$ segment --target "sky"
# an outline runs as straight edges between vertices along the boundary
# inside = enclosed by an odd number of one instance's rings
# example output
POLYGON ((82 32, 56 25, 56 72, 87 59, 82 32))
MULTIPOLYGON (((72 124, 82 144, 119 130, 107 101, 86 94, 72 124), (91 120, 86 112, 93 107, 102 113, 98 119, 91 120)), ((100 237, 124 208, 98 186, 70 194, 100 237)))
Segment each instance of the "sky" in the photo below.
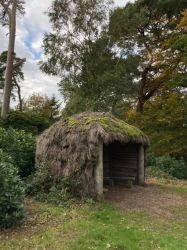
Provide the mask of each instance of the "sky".
MULTIPOLYGON (((43 73, 39 70, 38 63, 44 56, 42 48, 42 42, 43 36, 45 32, 50 32, 50 25, 48 20, 48 16, 44 14, 44 13, 51 4, 53 0, 26 0, 25 8, 26 14, 21 19, 17 19, 16 37, 15 44, 15 49, 16 55, 20 58, 26 58, 26 62, 23 68, 24 76, 25 80, 21 83, 20 82, 22 98, 26 99, 33 93, 37 93, 39 92, 45 94, 50 98, 54 94, 58 100, 62 101, 62 97, 59 92, 57 83, 61 80, 58 77, 50 76, 43 73)), ((0 25, 0 53, 8 48, 8 35, 7 37, 8 30, 0 25)), ((116 6, 125 6, 128 0, 114 0, 116 6)), ((15 106, 15 103, 11 101, 11 106, 15 106)), ((134 0, 130 0, 131 2, 134 0)))

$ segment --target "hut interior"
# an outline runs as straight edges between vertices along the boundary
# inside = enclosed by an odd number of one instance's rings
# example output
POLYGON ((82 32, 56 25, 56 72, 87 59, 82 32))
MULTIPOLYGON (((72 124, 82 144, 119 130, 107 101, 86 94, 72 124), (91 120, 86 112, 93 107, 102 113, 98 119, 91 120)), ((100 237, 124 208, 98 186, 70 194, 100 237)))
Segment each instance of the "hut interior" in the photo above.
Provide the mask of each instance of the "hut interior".
POLYGON ((103 181, 104 185, 106 185, 110 184, 110 179, 112 180, 114 184, 126 184, 128 180, 128 179, 132 178, 134 184, 138 184, 138 161, 139 145, 133 143, 123 144, 117 141, 114 141, 114 142, 108 145, 103 144, 103 181))

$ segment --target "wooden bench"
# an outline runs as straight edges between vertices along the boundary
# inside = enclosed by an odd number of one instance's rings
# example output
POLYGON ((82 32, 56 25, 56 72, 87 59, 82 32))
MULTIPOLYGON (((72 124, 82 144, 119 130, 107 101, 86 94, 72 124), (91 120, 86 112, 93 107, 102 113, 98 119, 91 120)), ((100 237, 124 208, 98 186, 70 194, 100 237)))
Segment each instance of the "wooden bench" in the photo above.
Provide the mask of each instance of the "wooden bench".
POLYGON ((113 186, 114 185, 114 181, 115 179, 118 180, 127 180, 127 186, 128 188, 132 188, 133 186, 133 180, 135 180, 135 177, 118 177, 114 176, 112 177, 104 177, 104 179, 109 179, 109 185, 113 186))

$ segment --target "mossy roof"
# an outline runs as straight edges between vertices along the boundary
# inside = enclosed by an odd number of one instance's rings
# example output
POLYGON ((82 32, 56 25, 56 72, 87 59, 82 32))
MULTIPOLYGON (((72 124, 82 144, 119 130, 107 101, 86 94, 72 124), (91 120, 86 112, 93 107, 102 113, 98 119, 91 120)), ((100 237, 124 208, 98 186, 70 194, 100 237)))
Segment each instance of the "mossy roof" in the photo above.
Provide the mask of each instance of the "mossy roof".
POLYGON ((68 133, 76 133, 85 132, 88 130, 97 128, 103 132, 100 135, 104 142, 107 144, 111 141, 118 140, 122 142, 123 143, 133 142, 134 143, 141 143, 145 145, 149 145, 149 140, 145 133, 136 127, 128 124, 122 120, 116 118, 110 114, 108 113, 90 112, 86 112, 77 115, 66 118, 62 123, 62 125, 65 129, 67 134, 68 133), (108 133, 108 136, 105 135, 108 133))

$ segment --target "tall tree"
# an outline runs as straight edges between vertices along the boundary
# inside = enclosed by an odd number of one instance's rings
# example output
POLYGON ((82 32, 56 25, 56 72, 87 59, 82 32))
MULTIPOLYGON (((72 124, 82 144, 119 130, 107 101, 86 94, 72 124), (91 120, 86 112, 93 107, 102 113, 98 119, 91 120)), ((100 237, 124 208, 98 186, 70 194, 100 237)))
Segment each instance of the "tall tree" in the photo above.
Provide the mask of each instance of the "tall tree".
POLYGON ((81 70, 82 57, 82 53, 90 49, 90 43, 96 39, 97 39, 102 27, 105 22, 105 18, 107 18, 107 10, 112 2, 111 0, 96 0, 92 1, 88 0, 76 0, 72 1, 62 0, 53 0, 51 6, 46 13, 49 17, 53 32, 44 35, 43 44, 44 52, 48 59, 40 63, 41 70, 48 74, 55 75, 59 75, 63 77, 68 72, 74 75, 76 72, 81 70))
MULTIPOLYGON (((108 14, 112 4, 112 0, 96 0, 92 1, 88 0, 76 0, 72 1, 62 0, 53 0, 52 4, 48 11, 47 11, 53 31, 49 34, 45 34, 43 42, 44 52, 47 59, 40 63, 40 67, 42 71, 48 74, 57 75, 61 76, 60 89, 67 101, 71 100, 71 104, 76 100, 84 99, 84 104, 82 102, 82 107, 86 103, 88 108, 90 100, 81 98, 82 93, 86 95, 85 90, 90 93, 89 89, 92 90, 93 79, 93 75, 91 71, 89 71, 90 75, 88 77, 88 71, 85 67, 91 68, 90 63, 88 66, 88 58, 92 53, 95 41, 99 38, 104 26, 107 22, 108 18, 108 14)), ((94 72, 95 76, 98 72, 94 72)), ((94 70, 94 64, 93 65, 93 72, 94 70)), ((93 59, 91 63, 94 63, 93 59)), ((97 97, 93 95, 94 98, 97 97)))
MULTIPOLYGON (((12 77, 12 81, 11 94, 13 99, 15 99, 14 89, 18 90, 17 91, 18 98, 19 102, 19 110, 22 111, 22 103, 21 92, 21 88, 19 83, 24 80, 24 75, 22 70, 23 64, 24 63, 20 64, 19 63, 21 59, 17 57, 16 58, 16 53, 14 53, 13 58, 13 64, 15 65, 18 63, 17 67, 13 67, 12 77)), ((2 89, 3 91, 5 79, 5 74, 7 62, 7 51, 5 51, 0 54, 0 89, 2 89)))
POLYGON ((132 79, 136 77, 138 72, 137 70, 138 62, 137 58, 132 56, 128 58, 128 63, 131 59, 132 64, 137 66, 135 67, 127 67, 127 63, 126 59, 119 56, 115 50, 114 44, 106 34, 102 34, 96 41, 90 42, 90 50, 82 53, 82 60, 81 71, 77 72, 76 76, 72 79, 68 76, 59 83, 61 93, 63 94, 65 100, 68 101, 64 111, 69 115, 87 110, 96 111, 109 111, 115 114, 119 102, 130 97, 131 99, 136 90, 136 84, 132 84, 132 79))
POLYGON ((149 99, 155 95, 156 91, 162 87, 167 82, 171 80, 173 71, 176 69, 176 64, 173 64, 173 60, 171 51, 167 46, 163 46, 163 43, 171 37, 175 27, 181 18, 181 11, 186 9, 186 0, 179 0, 176 7, 176 1, 172 0, 165 0, 161 1, 157 0, 154 1, 150 0, 137 0, 133 3, 129 3, 123 8, 116 8, 110 17, 110 33, 116 40, 117 44, 124 52, 124 56, 127 57, 130 53, 140 55, 139 68, 138 66, 139 76, 136 80, 138 84, 137 103, 137 111, 142 113, 144 105, 149 99))
POLYGON ((25 0, 0 0, 0 21, 3 26, 8 26, 9 30, 9 37, 8 48, 7 61, 5 77, 4 90, 3 96, 2 111, 1 115, 3 116, 7 114, 9 110, 12 84, 12 73, 14 68, 22 64, 26 59, 24 58, 15 64, 13 64, 14 49, 15 45, 16 27, 16 15, 17 13, 21 15, 25 14, 24 13, 24 9, 23 6, 25 2, 23 1, 25 0))

